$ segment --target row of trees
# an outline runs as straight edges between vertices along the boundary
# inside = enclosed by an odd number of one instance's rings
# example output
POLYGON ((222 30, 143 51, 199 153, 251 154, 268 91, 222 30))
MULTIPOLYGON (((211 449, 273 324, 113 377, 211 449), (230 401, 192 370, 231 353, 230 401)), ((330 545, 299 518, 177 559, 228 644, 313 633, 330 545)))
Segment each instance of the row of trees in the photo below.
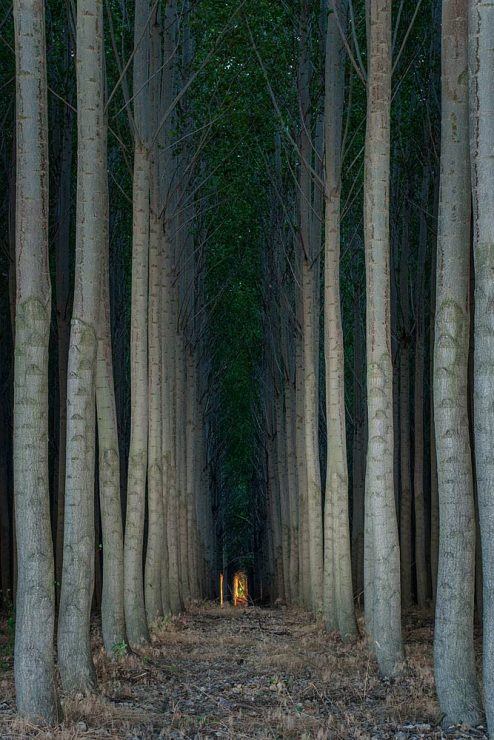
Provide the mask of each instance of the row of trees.
MULTIPOLYGON (((102 0, 81 0, 66 26, 75 25, 75 36, 67 39, 75 44, 76 115, 63 115, 59 184, 56 227, 63 241, 56 256, 56 302, 70 318, 70 330, 58 336, 59 387, 57 405, 60 414, 55 539, 61 583, 56 595, 50 507, 49 442, 49 357, 51 310, 51 283, 49 257, 49 124, 44 1, 19 0, 14 3, 16 76, 15 185, 15 342, 13 417, 13 475, 16 549, 15 578, 15 674, 18 710, 24 715, 54 723, 59 713, 53 649, 56 607, 58 601, 57 639, 59 672, 64 691, 88 691, 97 686, 89 636, 100 525, 103 581, 99 590, 103 640, 107 653, 146 642, 150 625, 164 615, 179 613, 190 600, 211 594, 214 553, 213 522, 207 467, 205 354, 206 329, 203 280, 197 267, 200 226, 191 229, 198 174, 194 157, 191 114, 186 104, 177 105, 193 75, 187 5, 141 1, 135 7, 132 97, 127 86, 127 71, 115 42, 112 16, 105 25, 102 0), (126 114, 134 146, 130 329, 130 430, 123 523, 120 448, 114 380, 113 355, 110 311, 108 141, 108 105, 116 94, 126 114), (77 121, 75 237, 73 276, 70 250, 71 197, 73 122, 77 121), (105 26, 114 46, 118 76, 110 95, 105 67, 105 26), (100 502, 95 520, 95 492, 100 502), (180 135, 185 143, 173 146, 180 135)), ((7 584, 9 562, 2 560, 2 573, 7 584)))
POLYGON ((394 22, 390 0, 376 0, 361 6, 340 0, 314 13, 308 3, 300 2, 296 100, 299 134, 291 143, 297 152, 276 157, 272 182, 271 254, 267 257, 264 284, 266 289, 263 416, 266 463, 260 474, 268 496, 267 564, 277 596, 322 614, 327 627, 349 640, 357 634, 352 596, 364 596, 366 629, 382 674, 394 675, 403 669, 401 606, 435 604, 435 676, 445 724, 477 724, 483 719, 473 640, 476 574, 478 612, 484 624, 484 692, 488 724, 492 728, 492 520, 491 491, 493 346, 491 338, 493 277, 492 272, 492 92, 487 81, 494 71, 492 11, 482 2, 462 0, 428 4, 428 13, 401 4, 394 22), (365 142, 354 127, 352 105, 362 114, 362 94, 366 96, 365 142), (341 306, 347 330, 346 390, 341 306), (346 172, 363 156, 363 175, 346 172), (351 475, 348 470, 347 439, 351 439, 351 475), (476 522, 480 524, 480 539, 476 563, 476 522), (345 425, 351 419, 351 437, 345 425))
POLYGON ((4 231, 9 278, 0 296, 16 332, 1 335, 0 373, 4 390, 0 422, 0 569, 4 602, 16 598, 15 670, 19 712, 51 722, 59 715, 53 645, 57 606, 58 669, 65 691, 96 688, 89 636, 91 613, 100 612, 105 650, 144 642, 155 619, 181 610, 194 598, 214 595, 214 575, 234 562, 252 566, 259 594, 307 607, 347 641, 357 635, 353 598, 364 601, 366 628, 382 674, 393 675, 403 669, 401 608, 434 600, 436 611, 435 663, 438 694, 446 722, 477 722, 482 714, 473 651, 474 596, 484 624, 484 688, 488 725, 493 727, 492 552, 490 493, 492 350, 492 89, 493 10, 480 0, 410 2, 330 0, 294 4, 163 0, 109 1, 81 0, 74 3, 15 0, 10 44, 1 51, 6 86, 15 79, 15 102, 3 99, 4 231))

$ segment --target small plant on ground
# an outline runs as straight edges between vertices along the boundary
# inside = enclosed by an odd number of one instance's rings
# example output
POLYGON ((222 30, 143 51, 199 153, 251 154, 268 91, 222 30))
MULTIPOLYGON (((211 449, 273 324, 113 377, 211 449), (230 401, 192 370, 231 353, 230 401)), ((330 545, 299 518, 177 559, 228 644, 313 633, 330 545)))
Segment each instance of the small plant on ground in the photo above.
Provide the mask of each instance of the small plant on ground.
POLYGON ((118 659, 124 658, 127 654, 128 644, 123 640, 115 642, 112 646, 112 652, 114 657, 118 659))

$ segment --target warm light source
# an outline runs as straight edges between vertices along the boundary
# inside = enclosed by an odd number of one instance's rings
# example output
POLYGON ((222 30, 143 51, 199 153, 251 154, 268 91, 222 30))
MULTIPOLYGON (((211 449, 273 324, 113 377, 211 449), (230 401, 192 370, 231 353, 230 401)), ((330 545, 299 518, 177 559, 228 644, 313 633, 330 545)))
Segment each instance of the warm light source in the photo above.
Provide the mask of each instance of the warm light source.
POLYGON ((233 597, 235 607, 240 606, 247 606, 248 602, 248 581, 246 573, 239 571, 234 575, 233 584, 233 597))
POLYGON ((224 598, 224 577, 222 573, 220 575, 220 607, 223 608, 224 598))

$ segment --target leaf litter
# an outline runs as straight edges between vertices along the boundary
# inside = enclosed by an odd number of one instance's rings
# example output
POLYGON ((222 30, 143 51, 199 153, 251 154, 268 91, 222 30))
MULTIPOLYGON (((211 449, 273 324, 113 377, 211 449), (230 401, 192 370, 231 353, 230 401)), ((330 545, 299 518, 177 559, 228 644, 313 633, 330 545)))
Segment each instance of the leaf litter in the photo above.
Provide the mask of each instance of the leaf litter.
MULTIPOLYGON (((394 680, 382 680, 364 639, 344 645, 335 634, 328 634, 313 617, 302 610, 282 607, 274 609, 219 607, 213 604, 197 604, 176 618, 160 620, 153 626, 150 644, 126 655, 110 658, 104 653, 98 625, 93 626, 93 644, 99 691, 93 695, 61 696, 65 722, 50 730, 37 728, 16 716, 12 659, 4 657, 0 679, 0 738, 49 738, 67 740, 74 738, 98 738, 194 740, 254 738, 316 740, 417 740, 421 738, 486 738, 483 729, 451 728, 446 732, 439 727, 440 713, 435 695, 432 662, 432 613, 410 611, 405 617, 404 632, 407 649, 407 663, 402 675, 394 680)), ((358 620, 363 635, 362 617, 358 620)))

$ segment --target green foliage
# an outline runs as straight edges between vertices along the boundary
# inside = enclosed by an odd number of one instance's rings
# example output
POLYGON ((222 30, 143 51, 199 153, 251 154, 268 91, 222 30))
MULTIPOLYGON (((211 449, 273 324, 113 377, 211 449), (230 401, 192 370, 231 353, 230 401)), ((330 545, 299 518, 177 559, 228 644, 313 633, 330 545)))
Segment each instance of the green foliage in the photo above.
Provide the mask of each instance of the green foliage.
POLYGON ((120 659, 124 658, 127 655, 128 647, 127 643, 123 640, 115 642, 112 646, 112 653, 115 658, 120 659))

